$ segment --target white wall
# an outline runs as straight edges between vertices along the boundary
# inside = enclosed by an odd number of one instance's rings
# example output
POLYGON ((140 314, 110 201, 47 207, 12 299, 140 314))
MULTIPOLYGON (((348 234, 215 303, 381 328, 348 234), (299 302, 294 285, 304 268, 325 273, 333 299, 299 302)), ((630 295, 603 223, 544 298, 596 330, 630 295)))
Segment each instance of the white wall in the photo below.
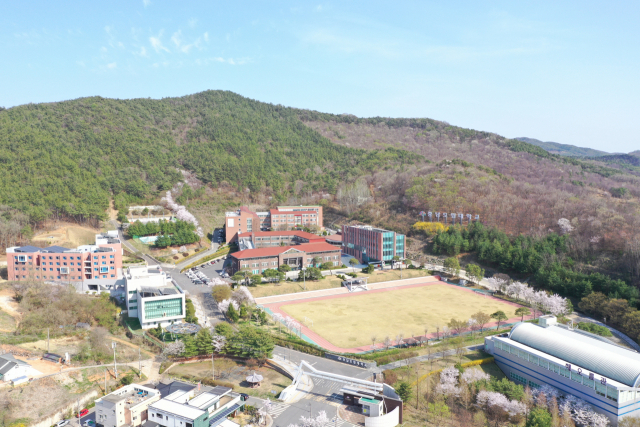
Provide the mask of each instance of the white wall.
POLYGON ((378 417, 365 417, 365 427, 396 427, 399 423, 399 408, 395 408, 393 411, 385 415, 378 417))

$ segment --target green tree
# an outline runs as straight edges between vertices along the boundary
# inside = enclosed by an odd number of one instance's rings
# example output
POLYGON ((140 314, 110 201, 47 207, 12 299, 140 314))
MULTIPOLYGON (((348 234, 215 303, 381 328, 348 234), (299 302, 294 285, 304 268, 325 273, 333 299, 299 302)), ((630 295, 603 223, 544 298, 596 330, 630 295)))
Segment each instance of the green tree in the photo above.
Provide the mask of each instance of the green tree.
POLYGON ((452 276, 459 276, 461 268, 458 259, 454 257, 449 257, 444 260, 443 265, 444 268, 446 273, 452 276))
POLYGON ((412 395, 412 390, 411 385, 407 382, 403 381, 398 384, 398 385, 396 389, 396 393, 399 395, 403 402, 408 402, 412 395))
POLYGON ((493 376, 488 386, 488 390, 498 392, 503 394, 511 400, 516 400, 520 401, 524 396, 524 387, 521 385, 508 380, 507 378, 503 378, 498 381, 493 376))
POLYGON ((232 336, 235 332, 232 326, 228 323, 224 322, 217 323, 214 329, 216 334, 224 336, 228 339, 232 336))
POLYGON ((242 357, 253 358, 271 358, 274 347, 274 343, 269 333, 265 330, 253 326, 245 325, 240 327, 239 331, 232 336, 228 341, 227 347, 229 353, 242 357))
POLYGON ((354 258, 350 258, 349 261, 349 265, 350 263, 351 267, 354 267, 359 264, 359 261, 354 258))
POLYGON ((230 298, 232 294, 231 288, 227 285, 217 285, 213 287, 212 291, 212 295, 216 302, 218 302, 218 303, 222 301, 230 298))
POLYGON ((525 427, 552 427, 552 417, 550 413, 545 408, 539 407, 535 407, 530 411, 525 424, 525 427))
POLYGON ((525 321, 524 320, 524 316, 530 315, 531 313, 531 311, 526 307, 520 307, 514 311, 516 315, 521 315, 521 322, 525 321))
POLYGON ((196 342, 196 341, 193 335, 186 335, 184 336, 183 336, 182 340, 185 346, 184 357, 190 357, 198 355, 198 348, 196 342))
POLYGON ((505 311, 498 311, 494 313, 489 316, 497 321, 497 326, 496 330, 498 330, 501 322, 508 319, 507 315, 503 312, 505 311))
POLYGON ((185 304, 186 308, 185 317, 185 322, 190 323, 198 323, 198 319, 195 314, 196 314, 196 311, 192 301, 189 299, 187 299, 185 304))
POLYGON ((474 264, 470 264, 466 266, 466 272, 468 279, 477 284, 478 283, 484 278, 484 275, 485 271, 479 266, 474 264))
POLYGON ((285 273, 291 271, 291 267, 290 266, 286 264, 283 264, 278 267, 278 269, 279 271, 285 273))
POLYGON ((207 354, 211 354, 213 351, 212 336, 208 328, 203 328, 196 334, 195 343, 198 350, 198 354, 202 355, 207 354))
POLYGON ((239 314, 232 304, 229 304, 229 306, 226 314, 229 320, 235 323, 237 323, 239 319, 239 314))
POLYGON ((256 286, 262 284, 262 276, 258 274, 254 275, 252 275, 250 279, 250 282, 252 286, 256 286))
POLYGON ((428 403, 428 412, 432 414, 435 419, 437 425, 442 425, 442 421, 451 417, 451 413, 449 408, 443 400, 437 400, 432 403, 428 403))

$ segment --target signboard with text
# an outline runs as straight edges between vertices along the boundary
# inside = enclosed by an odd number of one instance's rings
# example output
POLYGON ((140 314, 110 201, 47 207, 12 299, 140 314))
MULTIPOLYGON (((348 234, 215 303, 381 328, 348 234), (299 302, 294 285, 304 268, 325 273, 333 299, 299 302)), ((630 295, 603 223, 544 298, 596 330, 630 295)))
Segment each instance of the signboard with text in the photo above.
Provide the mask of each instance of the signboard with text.
POLYGON ((353 359, 328 353, 325 353, 325 357, 330 359, 355 366, 367 369, 370 368, 378 366, 375 361, 371 362, 366 362, 360 361, 353 359))

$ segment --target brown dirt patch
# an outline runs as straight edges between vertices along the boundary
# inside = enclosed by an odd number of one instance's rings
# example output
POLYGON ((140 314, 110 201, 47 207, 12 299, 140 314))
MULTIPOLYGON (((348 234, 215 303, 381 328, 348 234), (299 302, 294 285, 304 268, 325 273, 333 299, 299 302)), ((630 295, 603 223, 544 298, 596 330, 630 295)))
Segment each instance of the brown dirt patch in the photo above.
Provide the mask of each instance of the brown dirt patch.
POLYGON ((33 242, 42 242, 47 245, 57 245, 67 247, 75 247, 80 245, 91 244, 95 242, 95 234, 99 233, 102 230, 90 227, 82 226, 75 224, 65 224, 52 230, 44 231, 39 234, 32 239, 33 242))
POLYGON ((10 316, 15 320, 15 326, 14 331, 18 325, 21 318, 21 315, 18 310, 18 303, 15 302, 13 298, 13 292, 9 289, 2 289, 0 292, 0 310, 1 310, 10 316))

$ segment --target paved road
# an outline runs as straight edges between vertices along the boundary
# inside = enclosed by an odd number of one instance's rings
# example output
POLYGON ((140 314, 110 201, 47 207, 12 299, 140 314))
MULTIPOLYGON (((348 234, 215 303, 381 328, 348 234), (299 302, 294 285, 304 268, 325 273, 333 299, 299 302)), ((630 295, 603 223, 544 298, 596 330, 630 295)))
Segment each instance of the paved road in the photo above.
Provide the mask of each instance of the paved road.
MULTIPOLYGON (((328 371, 336 374, 354 377, 361 379, 366 379, 371 376, 371 372, 365 369, 344 363, 338 362, 327 358, 311 355, 282 347, 278 346, 275 346, 273 354, 278 356, 299 366, 301 360, 305 360, 316 369, 323 371, 328 371)), ((314 385, 316 380, 314 379, 314 385)))

